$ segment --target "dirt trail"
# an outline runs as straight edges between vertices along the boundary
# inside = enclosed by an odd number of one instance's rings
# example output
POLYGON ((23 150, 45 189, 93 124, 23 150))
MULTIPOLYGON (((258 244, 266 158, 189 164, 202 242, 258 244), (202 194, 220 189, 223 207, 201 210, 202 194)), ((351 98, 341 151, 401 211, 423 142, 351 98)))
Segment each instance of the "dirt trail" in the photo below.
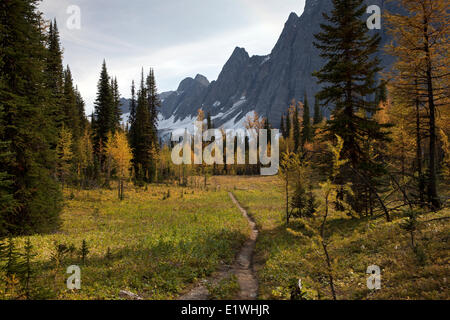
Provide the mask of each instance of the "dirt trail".
POLYGON ((256 276, 253 267, 253 256, 258 232, 256 224, 243 207, 239 203, 233 194, 229 191, 229 196, 247 220, 251 229, 251 234, 242 247, 237 256, 233 266, 223 266, 216 272, 206 280, 202 280, 198 285, 185 294, 179 297, 178 300, 209 300, 209 293, 206 284, 208 283, 214 285, 218 283, 223 279, 233 274, 235 275, 240 287, 239 295, 235 298, 242 300, 252 300, 257 298, 258 284, 256 276))

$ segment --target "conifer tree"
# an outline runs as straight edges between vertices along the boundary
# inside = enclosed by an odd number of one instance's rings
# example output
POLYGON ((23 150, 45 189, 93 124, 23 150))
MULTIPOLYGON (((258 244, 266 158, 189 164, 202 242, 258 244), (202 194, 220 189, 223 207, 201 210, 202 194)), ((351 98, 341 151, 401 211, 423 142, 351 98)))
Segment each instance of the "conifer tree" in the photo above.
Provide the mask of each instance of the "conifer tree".
POLYGON ((156 178, 156 166, 158 154, 160 147, 159 143, 157 126, 158 120, 158 114, 161 103, 157 90, 156 82, 153 68, 150 71, 147 77, 146 82, 147 99, 148 103, 150 119, 151 129, 151 159, 150 178, 149 176, 150 181, 154 181, 156 178))
POLYGON ((23 255, 23 260, 20 266, 20 270, 22 271, 22 278, 21 280, 24 293, 27 300, 31 299, 32 291, 33 293, 33 288, 31 287, 31 283, 33 279, 34 274, 34 270, 32 268, 32 259, 37 255, 33 253, 33 247, 31 243, 30 238, 27 238, 24 248, 25 251, 23 255))
POLYGON ((327 61, 320 71, 314 73, 320 83, 328 83, 317 95, 319 99, 332 105, 333 109, 332 113, 333 119, 328 121, 328 129, 333 135, 337 134, 344 139, 344 146, 343 151, 344 157, 351 160, 355 168, 362 158, 361 140, 365 137, 365 132, 374 137, 380 136, 381 126, 372 118, 363 119, 355 114, 361 110, 374 114, 378 107, 375 102, 367 101, 367 97, 375 93, 377 89, 375 82, 375 75, 380 71, 378 59, 370 57, 377 52, 380 39, 379 34, 369 37, 366 25, 362 18, 366 11, 362 0, 333 0, 334 7, 330 17, 327 13, 323 15, 329 24, 321 24, 322 32, 314 36, 319 42, 314 43, 317 48, 322 51, 321 56, 327 61))
POLYGON ((303 110, 303 117, 302 130, 301 139, 302 147, 304 146, 306 142, 311 142, 312 138, 312 131, 311 124, 310 111, 308 101, 306 94, 305 94, 303 110))
POLYGON ((315 98, 314 111, 314 115, 313 124, 316 125, 320 124, 321 123, 323 119, 323 115, 322 114, 319 100, 317 96, 315 98))
POLYGON ((448 93, 450 80, 449 61, 448 53, 450 49, 450 45, 448 40, 450 28, 448 21, 448 13, 450 9, 450 4, 444 0, 402 0, 398 2, 408 14, 387 14, 389 30, 395 41, 396 45, 388 46, 389 52, 397 58, 393 71, 393 84, 399 92, 413 98, 412 108, 417 108, 417 103, 427 105, 427 122, 428 149, 427 160, 428 166, 426 184, 428 202, 433 210, 438 210, 441 206, 437 188, 437 171, 438 167, 437 150, 437 120, 439 116, 438 108, 448 106, 448 93))
POLYGON ((27 1, 13 0, 2 3, 2 10, 3 14, 0 20, 0 41, 2 45, 0 49, 0 56, 2 60, 0 75, 0 100, 3 106, 3 113, 1 121, 3 126, 1 141, 9 141, 8 150, 11 155, 11 160, 6 166, 1 168, 12 178, 11 192, 17 205, 14 215, 6 215, 6 221, 9 232, 18 233, 44 232, 52 230, 58 226, 61 203, 61 191, 53 177, 53 173, 56 166, 56 154, 54 149, 57 139, 57 132, 52 114, 55 112, 49 82, 48 57, 48 50, 45 46, 45 35, 42 27, 43 23, 41 15, 37 10, 39 2, 34 0, 27 1))
POLYGON ((213 124, 211 119, 211 115, 208 111, 207 116, 207 129, 211 129, 213 128, 213 124))
POLYGON ((132 134, 132 128, 135 123, 136 115, 136 99, 135 84, 133 79, 131 87, 130 111, 130 113, 128 121, 130 128, 130 134, 132 134))
MULTIPOLYGON (((128 136, 131 149, 133 153, 133 155, 135 155, 135 150, 137 146, 136 129, 136 117, 137 105, 136 96, 135 83, 133 79, 131 86, 130 112, 129 118, 128 121, 129 127, 128 136)), ((136 158, 132 157, 133 167, 136 168, 135 163, 136 158)))
POLYGON ((70 129, 74 140, 78 140, 81 135, 81 127, 80 120, 79 108, 77 104, 77 97, 75 89, 73 83, 72 75, 69 66, 67 66, 64 72, 64 81, 63 106, 64 119, 63 122, 65 127, 70 129))
POLYGON ((56 92, 62 93, 63 89, 63 72, 62 55, 62 51, 60 42, 60 38, 56 20, 55 18, 54 20, 50 22, 47 43, 48 50, 47 55, 47 60, 46 69, 47 79, 49 82, 49 87, 56 92))
POLYGON ((285 137, 286 139, 286 135, 285 120, 283 113, 281 116, 280 127, 280 131, 284 139, 285 137))
POLYGON ((159 141, 157 135, 157 130, 158 114, 161 103, 158 95, 155 77, 153 68, 152 70, 151 68, 146 80, 146 89, 148 105, 150 118, 150 122, 152 129, 152 146, 155 150, 159 150, 159 141))
POLYGON ((294 148, 295 152, 300 152, 301 146, 301 130, 300 126, 299 113, 298 106, 293 106, 295 107, 293 115, 293 120, 292 118, 293 124, 293 130, 294 148))
MULTIPOLYGON (((326 60, 325 64, 318 72, 313 73, 318 79, 318 83, 325 85, 317 95, 318 99, 325 105, 332 107, 332 117, 327 123, 327 129, 331 140, 337 135, 344 140, 342 155, 344 160, 349 160, 348 165, 342 168, 341 183, 352 181, 355 201, 351 201, 355 211, 360 213, 362 209, 357 203, 361 197, 360 193, 366 183, 359 180, 354 171, 359 171, 361 176, 372 177, 381 173, 381 164, 372 161, 365 147, 366 141, 371 141, 372 146, 387 140, 388 133, 382 129, 388 126, 379 124, 374 118, 366 115, 374 115, 379 108, 375 101, 371 101, 369 97, 374 95, 377 90, 376 75, 380 70, 378 58, 373 57, 377 51, 381 37, 377 34, 370 37, 363 15, 367 12, 362 0, 333 0, 333 8, 330 14, 323 14, 328 24, 321 24, 322 32, 315 35, 317 42, 313 43, 321 52, 320 56, 326 60), (364 167, 365 173, 361 172, 364 167)), ((375 182, 370 180, 370 184, 375 182)))
POLYGON ((110 77, 109 77, 105 61, 103 61, 100 77, 97 87, 97 96, 94 104, 95 108, 94 127, 93 125, 94 133, 94 146, 96 155, 100 161, 101 166, 103 166, 105 161, 104 147, 107 142, 108 133, 113 131, 115 127, 115 116, 113 112, 114 108, 114 98, 110 83, 110 77))
POLYGON ((87 246, 87 241, 83 239, 82 244, 80 250, 80 257, 83 264, 85 264, 86 260, 87 257, 90 251, 88 245, 87 246))
POLYGON ((291 116, 289 112, 288 113, 285 118, 286 122, 285 128, 286 132, 286 138, 290 138, 291 132, 291 119, 292 121, 291 116))
POLYGON ((60 131, 60 137, 58 141, 57 147, 58 163, 58 175, 63 187, 69 175, 71 166, 71 161, 73 157, 72 146, 73 148, 73 142, 72 135, 69 129, 68 129, 63 125, 60 131))
POLYGON ((114 78, 111 82, 112 93, 113 99, 113 111, 114 122, 112 127, 111 130, 114 134, 115 130, 120 127, 120 124, 122 120, 122 115, 120 98, 120 94, 118 85, 117 78, 114 78))
POLYGON ((267 138, 269 145, 271 142, 271 131, 270 131, 272 128, 268 118, 267 117, 263 119, 263 129, 267 130, 267 138))
POLYGON ((58 127, 63 123, 64 119, 63 105, 62 104, 64 89, 64 74, 62 50, 60 42, 60 38, 56 20, 50 22, 49 29, 47 36, 46 45, 48 49, 46 53, 46 60, 45 71, 47 87, 50 89, 50 97, 49 102, 51 110, 51 116, 56 123, 58 127))
POLYGON ((79 91, 77 85, 75 88, 76 101, 77 111, 80 127, 79 126, 79 131, 82 135, 88 125, 88 121, 86 117, 85 110, 85 103, 79 91))
POLYGON ((3 268, 7 277, 9 277, 16 276, 16 277, 21 275, 23 270, 21 267, 20 260, 20 253, 17 249, 13 239, 11 235, 10 237, 9 235, 6 247, 6 252, 5 256, 6 258, 6 262, 3 268))
POLYGON ((375 103, 378 105, 382 104, 380 103, 385 103, 387 100, 387 89, 386 82, 385 80, 381 80, 379 85, 375 93, 375 103))
POLYGON ((140 87, 137 96, 136 116, 134 128, 135 140, 135 145, 133 149, 134 167, 135 177, 138 183, 146 182, 150 182, 151 177, 153 144, 154 134, 154 128, 152 124, 151 119, 147 89, 144 82, 144 75, 142 70, 140 87))

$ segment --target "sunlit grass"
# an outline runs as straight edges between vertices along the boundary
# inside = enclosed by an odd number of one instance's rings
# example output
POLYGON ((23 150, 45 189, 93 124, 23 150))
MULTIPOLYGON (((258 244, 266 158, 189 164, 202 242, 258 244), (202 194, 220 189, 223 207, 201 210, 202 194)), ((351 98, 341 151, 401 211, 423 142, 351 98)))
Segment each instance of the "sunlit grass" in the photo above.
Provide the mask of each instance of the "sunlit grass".
MULTIPOLYGON (((30 237, 37 254, 33 266, 36 272, 35 286, 48 289, 47 297, 55 299, 119 299, 119 290, 128 290, 149 299, 174 299, 193 283, 211 274, 221 264, 231 265, 236 254, 249 233, 247 222, 229 198, 228 191, 233 192, 238 200, 255 220, 260 231, 256 246, 255 267, 259 283, 259 299, 290 299, 290 286, 301 278, 309 299, 331 299, 328 284, 323 272, 325 262, 322 251, 305 238, 300 239, 286 229, 284 208, 285 200, 281 184, 277 177, 225 177, 208 178, 208 190, 185 188, 163 185, 150 185, 148 190, 127 188, 125 201, 119 202, 115 190, 65 191, 66 204, 62 216, 62 225, 59 231, 50 235, 37 235, 30 237), (82 288, 79 292, 66 289, 66 268, 73 264, 81 266, 82 288), (58 268, 52 257, 55 251, 55 242, 74 245, 78 251, 66 256, 58 268), (84 265, 81 261, 79 250, 84 239, 90 250, 84 265)), ((419 254, 413 251, 408 233, 400 227, 405 219, 398 215, 388 224, 383 217, 358 219, 351 219, 344 214, 332 213, 326 225, 338 299, 449 299, 450 293, 448 282, 450 277, 449 258, 449 209, 436 213, 429 213, 419 217, 419 228, 416 234, 416 242, 422 250, 419 254), (382 290, 370 291, 367 287, 367 267, 374 264, 381 267, 382 290)), ((234 280, 230 279, 211 289, 215 299, 232 298, 238 289, 234 280)), ((303 232, 301 219, 293 219, 289 227, 296 232, 303 232)), ((15 239, 22 248, 26 237, 15 239)))
MULTIPOLYGON (((338 299, 449 299, 450 295, 449 281, 450 277, 449 259, 450 249, 448 242, 450 233, 449 210, 445 209, 437 213, 428 213, 419 217, 419 229, 416 233, 416 242, 424 253, 418 255, 411 247, 409 234, 400 226, 405 219, 397 215, 392 223, 387 223, 383 217, 358 219, 351 219, 341 214, 335 213, 329 218, 327 226, 330 241, 329 247, 338 299), (372 291, 367 288, 367 268, 371 265, 381 266, 382 290, 372 291)), ((247 179, 245 189, 237 188, 234 192, 237 198, 255 219, 261 232, 256 245, 256 266, 258 273, 260 299, 290 299, 290 287, 295 280, 301 279, 310 299, 331 299, 327 278, 317 270, 325 270, 325 261, 321 248, 313 247, 310 241, 296 237, 286 229, 284 210, 285 199, 280 183, 274 178, 247 179)), ((302 232, 302 222, 294 218, 289 227, 302 232)), ((233 185, 232 178, 227 177, 224 181, 229 185, 233 185)), ((239 177, 234 183, 238 186, 239 177)))
MULTIPOLYGON (((63 222, 60 230, 56 234, 31 236, 31 240, 37 254, 35 266, 38 286, 50 289, 50 298, 71 299, 117 299, 120 290, 129 290, 149 299, 173 299, 191 283, 210 274, 222 263, 231 264, 238 249, 249 233, 248 225, 225 191, 218 192, 197 190, 161 185, 150 185, 147 191, 131 188, 127 188, 125 201, 119 202, 115 190, 80 191, 66 189, 65 194, 67 201, 62 217, 63 222), (86 240, 90 251, 83 266, 78 251, 67 255, 57 270, 51 256, 55 251, 55 242, 74 245, 79 251, 83 240, 86 240), (66 290, 66 268, 73 264, 81 266, 82 290, 73 292, 66 290)), ((16 239, 22 246, 25 238, 16 239)))

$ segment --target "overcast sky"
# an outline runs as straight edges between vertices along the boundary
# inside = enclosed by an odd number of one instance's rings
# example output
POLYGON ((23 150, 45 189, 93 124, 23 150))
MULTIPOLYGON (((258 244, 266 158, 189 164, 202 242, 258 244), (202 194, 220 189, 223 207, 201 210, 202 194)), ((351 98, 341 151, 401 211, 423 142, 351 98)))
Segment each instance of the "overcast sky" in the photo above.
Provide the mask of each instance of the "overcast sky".
POLYGON ((105 58, 110 75, 117 76, 122 96, 129 97, 131 79, 139 80, 141 66, 146 69, 154 67, 159 92, 175 90, 182 79, 189 76, 193 77, 198 73, 205 75, 210 81, 216 79, 222 68, 236 46, 244 47, 250 55, 264 55, 269 54, 280 34, 291 11, 300 15, 303 11, 305 0, 43 0, 40 9, 47 19, 57 19, 64 51, 64 64, 69 64, 74 78, 86 102, 86 112, 91 113, 96 93, 96 86, 102 62, 105 58), (75 29, 66 27, 70 15, 66 12, 71 5, 80 7, 81 29, 75 29))

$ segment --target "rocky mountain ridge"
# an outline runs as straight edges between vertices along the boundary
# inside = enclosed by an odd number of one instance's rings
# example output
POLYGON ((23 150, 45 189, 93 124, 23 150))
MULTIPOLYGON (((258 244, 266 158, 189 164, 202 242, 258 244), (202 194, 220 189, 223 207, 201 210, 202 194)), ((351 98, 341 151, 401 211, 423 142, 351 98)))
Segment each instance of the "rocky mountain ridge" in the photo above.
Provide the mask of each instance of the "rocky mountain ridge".
MULTIPOLYGON (((268 117, 270 122, 276 127, 292 100, 303 101, 306 95, 309 99, 311 108, 313 107, 314 95, 320 89, 311 73, 320 69, 324 62, 313 44, 315 34, 320 32, 320 24, 324 22, 323 13, 330 12, 332 8, 332 0, 306 0, 304 12, 299 18, 296 13, 291 13, 276 44, 271 53, 265 56, 250 56, 244 48, 236 47, 231 56, 224 66, 217 80, 210 82, 203 76, 199 74, 194 78, 187 78, 183 80, 175 91, 165 92, 160 95, 162 102, 159 119, 159 129, 163 131, 172 130, 186 124, 196 116, 198 109, 202 108, 205 113, 210 113, 216 127, 222 126, 225 128, 242 127, 247 115, 257 112, 261 116, 268 117)), ((369 0, 368 5, 378 5, 383 10, 387 9, 392 11, 397 9, 391 4, 386 4, 384 0, 369 0)), ((381 48, 379 54, 383 67, 388 67, 392 62, 392 57, 386 56, 381 48)), ((390 40, 383 29, 369 31, 380 33, 382 39, 381 46, 390 40)))

